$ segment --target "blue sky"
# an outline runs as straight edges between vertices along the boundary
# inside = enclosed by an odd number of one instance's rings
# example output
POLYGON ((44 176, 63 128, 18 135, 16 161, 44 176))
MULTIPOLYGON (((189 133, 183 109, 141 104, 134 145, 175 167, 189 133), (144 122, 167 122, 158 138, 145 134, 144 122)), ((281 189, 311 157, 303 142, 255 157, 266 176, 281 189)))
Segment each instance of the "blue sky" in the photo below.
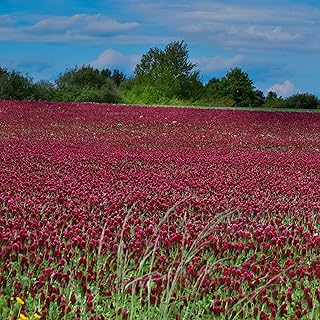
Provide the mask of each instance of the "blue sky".
POLYGON ((176 40, 185 40, 188 45, 191 60, 197 64, 204 82, 213 77, 222 77, 231 67, 240 67, 249 73, 257 88, 266 92, 272 88, 284 97, 297 92, 310 92, 320 95, 320 4, 318 0, 307 0, 303 1, 287 0, 234 1, 184 0, 173 1, 169 0, 98 0, 94 1, 72 0, 1 0, 0 15, 0 66, 17 70, 28 74, 36 80, 44 79, 53 81, 62 72, 77 65, 90 64, 99 68, 117 68, 127 75, 131 75, 142 54, 152 47, 163 47, 170 42, 176 40))

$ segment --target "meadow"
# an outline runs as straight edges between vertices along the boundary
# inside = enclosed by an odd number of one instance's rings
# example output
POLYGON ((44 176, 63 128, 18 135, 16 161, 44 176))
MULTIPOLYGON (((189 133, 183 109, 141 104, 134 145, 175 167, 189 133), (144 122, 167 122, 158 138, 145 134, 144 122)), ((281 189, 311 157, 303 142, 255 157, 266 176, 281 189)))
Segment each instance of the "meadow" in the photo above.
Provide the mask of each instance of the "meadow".
POLYGON ((106 319, 320 319, 320 113, 276 112, 151 107, 86 103, 58 103, 1 101, 0 109, 0 319, 106 319))

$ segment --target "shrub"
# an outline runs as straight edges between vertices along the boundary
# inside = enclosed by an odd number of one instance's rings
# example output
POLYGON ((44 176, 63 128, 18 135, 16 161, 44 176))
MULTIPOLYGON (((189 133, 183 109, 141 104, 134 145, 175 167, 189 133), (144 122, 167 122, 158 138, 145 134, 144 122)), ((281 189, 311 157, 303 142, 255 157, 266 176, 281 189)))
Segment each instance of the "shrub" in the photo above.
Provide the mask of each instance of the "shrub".
POLYGON ((81 89, 76 97, 74 97, 74 101, 81 102, 101 102, 99 103, 107 102, 116 103, 121 101, 120 92, 110 83, 108 87, 105 85, 104 87, 97 89, 98 88, 85 87, 81 89))
POLYGON ((55 100, 55 88, 53 84, 47 81, 41 81, 34 83, 32 89, 33 93, 33 96, 34 100, 49 101, 55 100))
POLYGON ((289 108, 300 109, 316 109, 320 107, 320 102, 318 98, 315 95, 307 93, 299 93, 285 99, 285 107, 289 108))
POLYGON ((226 97, 221 97, 221 98, 203 99, 200 100, 192 104, 199 106, 218 107, 233 107, 235 104, 234 100, 230 98, 226 97))
POLYGON ((263 106, 266 108, 287 108, 286 103, 284 99, 280 97, 281 98, 267 99, 263 106))
POLYGON ((140 82, 137 78, 133 78, 126 81, 120 86, 123 97, 123 101, 126 103, 137 104, 169 104, 171 99, 159 88, 151 84, 145 83, 140 82))
POLYGON ((14 71, 9 71, 0 67, 0 100, 27 100, 33 98, 32 91, 32 80, 30 77, 21 75, 21 74, 14 71))
POLYGON ((121 97, 120 92, 115 83, 111 78, 106 77, 105 71, 100 72, 100 71, 89 66, 84 66, 82 67, 68 70, 58 78, 56 82, 58 91, 56 99, 60 101, 94 102, 101 102, 99 103, 107 102, 116 103, 121 101, 121 97))

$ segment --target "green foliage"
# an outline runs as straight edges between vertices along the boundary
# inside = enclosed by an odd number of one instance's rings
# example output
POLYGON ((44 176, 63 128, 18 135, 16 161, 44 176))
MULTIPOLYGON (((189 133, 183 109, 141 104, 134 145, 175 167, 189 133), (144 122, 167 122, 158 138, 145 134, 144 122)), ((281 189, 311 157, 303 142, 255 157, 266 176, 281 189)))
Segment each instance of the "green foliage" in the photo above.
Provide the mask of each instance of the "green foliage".
POLYGON ((110 69, 106 68, 100 71, 100 75, 101 75, 106 78, 110 79, 119 87, 121 83, 125 81, 126 80, 126 76, 120 71, 117 69, 114 70, 112 74, 112 72, 110 69))
POLYGON ((267 108, 285 108, 285 101, 281 96, 279 97, 276 92, 270 91, 269 91, 265 99, 264 107, 267 108))
POLYGON ((110 77, 118 87, 119 87, 122 82, 126 80, 126 79, 125 75, 121 72, 119 70, 115 69, 113 72, 112 76, 110 76, 110 77))
POLYGON ((33 84, 32 90, 33 92, 33 96, 34 100, 49 101, 55 100, 55 89, 54 84, 50 83, 52 82, 42 80, 33 84))
POLYGON ((268 100, 264 103, 263 107, 268 108, 286 108, 286 104, 284 99, 282 98, 278 98, 276 99, 268 100))
POLYGON ((106 68, 102 70, 101 69, 100 74, 107 78, 111 78, 112 74, 111 70, 110 70, 107 68, 106 68))
POLYGON ((278 97, 277 93, 273 91, 269 91, 267 94, 266 98, 266 102, 270 100, 273 100, 278 98, 278 97))
POLYGON ((117 103, 121 101, 121 98, 120 93, 118 89, 114 87, 114 83, 110 80, 107 80, 105 84, 102 88, 95 88, 89 87, 87 86, 82 88, 77 96, 76 95, 75 101, 80 102, 101 102, 99 103, 108 102, 117 103))
POLYGON ((10 73, 7 69, 0 67, 0 79, 4 79, 9 77, 10 73))
POLYGON ((159 90, 153 86, 147 83, 142 84, 135 81, 135 82, 131 89, 126 91, 123 97, 124 102, 134 104, 159 104, 157 105, 166 104, 170 104, 171 99, 167 97, 159 90))
POLYGON ((194 105, 199 106, 216 107, 218 108, 223 107, 230 108, 234 106, 235 102, 231 98, 221 97, 216 97, 218 98, 206 99, 201 99, 197 101, 194 105))
POLYGON ((278 97, 277 93, 270 91, 272 92, 268 92, 264 106, 268 108, 274 108, 307 109, 315 109, 320 108, 320 101, 315 95, 307 93, 300 93, 290 96, 286 98, 278 97))
POLYGON ((151 48, 147 53, 142 56, 141 60, 137 65, 135 69, 135 81, 130 93, 124 98, 130 100, 134 98, 135 102, 144 101, 144 103, 154 103, 165 102, 173 99, 184 100, 197 100, 202 94, 202 84, 199 79, 199 71, 195 70, 196 65, 189 61, 189 55, 186 43, 183 41, 176 41, 169 44, 162 50, 158 48, 151 48))
POLYGON ((116 69, 112 71, 107 68, 100 70, 96 69, 89 65, 68 69, 58 77, 54 84, 43 80, 33 83, 31 78, 14 71, 9 71, 0 67, 0 99, 56 101, 102 102, 109 102, 113 103, 124 102, 134 104, 182 105, 222 107, 241 107, 250 108, 255 107, 276 108, 307 109, 320 109, 320 101, 317 96, 307 93, 299 93, 284 99, 275 92, 270 91, 265 98, 262 91, 256 89, 248 74, 239 68, 231 68, 222 79, 212 77, 205 86, 200 80, 199 72, 195 64, 190 61, 187 45, 184 41, 172 41, 164 49, 152 48, 142 56, 140 62, 136 65, 133 77, 127 79, 123 73, 116 69))
POLYGON ((213 77, 208 82, 205 87, 205 91, 204 96, 207 100, 218 98, 221 98, 220 79, 213 77))
POLYGON ((255 95, 255 105, 258 107, 262 107, 264 104, 266 100, 266 99, 263 92, 260 90, 256 90, 254 91, 255 95))
POLYGON ((315 95, 307 93, 299 93, 288 97, 285 101, 285 107, 289 108, 300 109, 315 109, 320 108, 320 101, 315 95))
POLYGON ((3 100, 7 99, 8 100, 28 100, 33 98, 32 87, 32 80, 30 77, 24 76, 14 71, 9 71, 0 67, 0 99, 3 100))
POLYGON ((123 99, 123 102, 130 104, 148 104, 167 105, 184 106, 197 105, 198 102, 193 100, 180 99, 176 97, 169 98, 169 97, 164 95, 161 91, 147 83, 143 84, 136 78, 129 78, 121 83, 120 87, 121 95, 123 99))
MULTIPOLYGON (((62 101, 95 102, 111 102, 113 103, 121 101, 120 91, 118 89, 115 83, 111 78, 111 72, 107 69, 100 71, 89 66, 83 66, 80 68, 76 68, 68 70, 58 78, 56 82, 58 93, 57 99, 62 101)), ((119 82, 120 77, 118 77, 119 82)))
POLYGON ((277 108, 282 107, 282 105, 284 101, 281 96, 279 98, 277 93, 273 91, 269 91, 265 99, 264 107, 269 108, 277 108))
POLYGON ((221 79, 214 77, 209 80, 205 87, 205 91, 202 99, 206 104, 219 105, 230 107, 258 107, 263 105, 265 98, 262 91, 255 89, 253 82, 249 77, 247 73, 243 71, 239 68, 233 68, 221 79))
POLYGON ((249 77, 247 73, 243 71, 239 68, 233 68, 220 80, 218 88, 218 93, 220 96, 229 98, 235 101, 234 106, 237 107, 258 107, 258 101, 257 96, 253 82, 249 77))
POLYGON ((66 73, 61 74, 57 80, 56 79, 57 88, 61 90, 66 90, 73 86, 80 87, 90 86, 91 87, 99 87, 103 86, 105 80, 105 76, 101 75, 100 71, 89 66, 83 66, 79 68, 77 66, 73 69, 69 69, 64 72, 66 73))

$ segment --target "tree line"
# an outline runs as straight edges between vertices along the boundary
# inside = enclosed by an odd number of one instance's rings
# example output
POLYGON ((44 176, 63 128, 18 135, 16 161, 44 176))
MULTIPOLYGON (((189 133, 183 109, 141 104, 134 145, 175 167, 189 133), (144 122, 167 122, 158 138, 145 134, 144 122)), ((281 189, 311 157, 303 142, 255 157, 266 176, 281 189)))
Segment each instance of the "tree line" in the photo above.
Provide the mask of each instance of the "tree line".
POLYGON ((316 95, 308 93, 300 93, 284 98, 271 91, 265 96, 263 92, 257 89, 247 73, 240 68, 232 68, 221 78, 213 77, 204 85, 200 78, 200 73, 196 65, 190 61, 187 45, 184 41, 175 41, 168 44, 164 49, 152 48, 142 56, 141 61, 136 65, 133 75, 128 78, 120 71, 116 69, 112 71, 107 68, 99 70, 89 65, 67 69, 64 73, 60 74, 54 82, 44 81, 34 82, 31 78, 16 71, 11 71, 0 67, 0 99, 21 100, 66 101, 86 102, 148 104, 190 105, 228 107, 252 107, 311 109, 320 108, 320 100, 316 95))

